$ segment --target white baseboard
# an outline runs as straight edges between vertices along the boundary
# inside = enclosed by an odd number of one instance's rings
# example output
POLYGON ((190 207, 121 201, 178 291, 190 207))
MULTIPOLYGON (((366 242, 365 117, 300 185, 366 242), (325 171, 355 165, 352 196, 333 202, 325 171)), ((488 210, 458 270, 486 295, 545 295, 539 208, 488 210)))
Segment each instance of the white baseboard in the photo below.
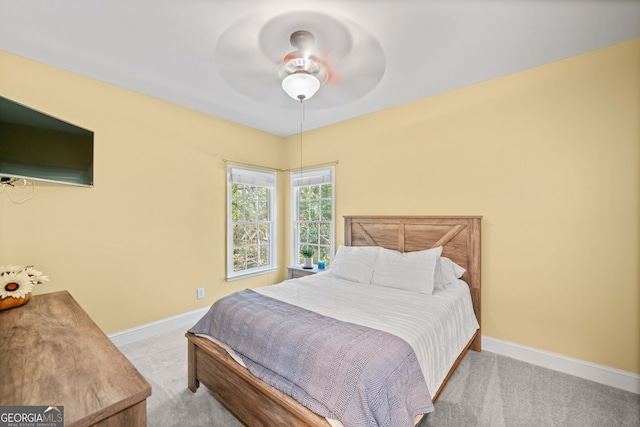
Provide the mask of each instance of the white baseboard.
POLYGON ((107 335, 116 346, 120 346, 172 330, 185 327, 185 331, 196 323, 209 309, 209 307, 204 308, 181 314, 118 332, 107 335))
POLYGON ((536 365, 582 378, 638 394, 640 394, 640 375, 596 364, 533 348, 489 337, 482 335, 482 349, 491 352, 536 365))

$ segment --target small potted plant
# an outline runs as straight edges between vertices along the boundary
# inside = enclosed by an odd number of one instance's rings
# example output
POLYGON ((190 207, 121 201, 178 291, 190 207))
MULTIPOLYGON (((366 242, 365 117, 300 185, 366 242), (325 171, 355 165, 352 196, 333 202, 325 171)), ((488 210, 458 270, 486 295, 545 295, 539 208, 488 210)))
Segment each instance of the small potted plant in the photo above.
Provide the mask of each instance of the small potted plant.
POLYGON ((303 257, 303 268, 307 268, 309 269, 313 268, 313 257, 314 251, 310 248, 308 247, 301 250, 301 253, 303 257))

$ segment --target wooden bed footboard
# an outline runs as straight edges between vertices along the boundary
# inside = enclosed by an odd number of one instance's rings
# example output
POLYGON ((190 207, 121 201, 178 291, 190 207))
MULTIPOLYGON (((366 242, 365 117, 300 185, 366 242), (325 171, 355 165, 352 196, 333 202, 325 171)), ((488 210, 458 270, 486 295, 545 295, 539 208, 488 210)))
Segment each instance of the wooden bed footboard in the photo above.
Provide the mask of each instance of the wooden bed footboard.
MULTIPOLYGON (((260 380, 238 363, 221 347, 205 338, 187 332, 188 346, 188 389, 195 393, 201 382, 205 385, 220 403, 245 425, 270 427, 293 426, 331 427, 327 420, 308 409, 287 395, 260 380)), ((476 332, 450 369, 441 386, 432 397, 433 403, 437 400, 448 381, 474 342, 478 332, 476 332)))
POLYGON ((266 426, 270 427, 297 426, 330 427, 326 419, 314 413, 290 397, 255 377, 245 368, 236 362, 224 349, 207 339, 187 332, 188 346, 188 386, 191 391, 195 392, 200 383, 204 384, 222 405, 244 424, 248 426, 266 426))

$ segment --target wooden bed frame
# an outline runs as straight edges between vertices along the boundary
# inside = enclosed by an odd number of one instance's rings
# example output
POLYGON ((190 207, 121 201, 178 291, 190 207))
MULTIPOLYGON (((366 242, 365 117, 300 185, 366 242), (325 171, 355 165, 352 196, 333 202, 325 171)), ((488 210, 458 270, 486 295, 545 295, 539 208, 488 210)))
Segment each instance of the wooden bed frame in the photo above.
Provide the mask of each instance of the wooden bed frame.
MULTIPOLYGON (((209 340, 187 333, 188 345, 188 387, 193 393, 203 383, 221 404, 225 406, 239 421, 248 426, 330 426, 326 419, 314 413, 290 397, 261 381, 230 357, 226 351, 209 340)), ((480 324, 480 224, 482 216, 346 216, 344 246, 379 246, 404 252, 422 250, 443 245, 443 254, 467 270, 463 278, 470 287, 473 306, 477 319, 480 324)), ((434 402, 470 347, 474 351, 481 351, 481 334, 479 329, 469 342, 449 371, 441 387, 432 396, 434 402)))

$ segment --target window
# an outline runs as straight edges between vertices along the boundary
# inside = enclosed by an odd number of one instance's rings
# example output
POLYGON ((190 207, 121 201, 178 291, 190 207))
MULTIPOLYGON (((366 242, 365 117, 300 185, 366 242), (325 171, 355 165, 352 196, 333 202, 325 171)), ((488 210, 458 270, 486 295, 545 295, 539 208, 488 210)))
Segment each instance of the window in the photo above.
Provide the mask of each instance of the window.
POLYGON ((323 261, 329 266, 333 257, 334 239, 334 198, 335 188, 334 181, 335 167, 322 168, 291 173, 292 209, 292 246, 291 261, 293 265, 302 264, 301 250, 307 248, 313 249, 314 254, 314 262, 323 261))
POLYGON ((260 170, 231 166, 227 166, 228 181, 227 200, 228 209, 227 232, 228 240, 227 249, 228 255, 227 278, 234 278, 262 273, 276 268, 275 210, 276 200, 276 173, 260 170))

